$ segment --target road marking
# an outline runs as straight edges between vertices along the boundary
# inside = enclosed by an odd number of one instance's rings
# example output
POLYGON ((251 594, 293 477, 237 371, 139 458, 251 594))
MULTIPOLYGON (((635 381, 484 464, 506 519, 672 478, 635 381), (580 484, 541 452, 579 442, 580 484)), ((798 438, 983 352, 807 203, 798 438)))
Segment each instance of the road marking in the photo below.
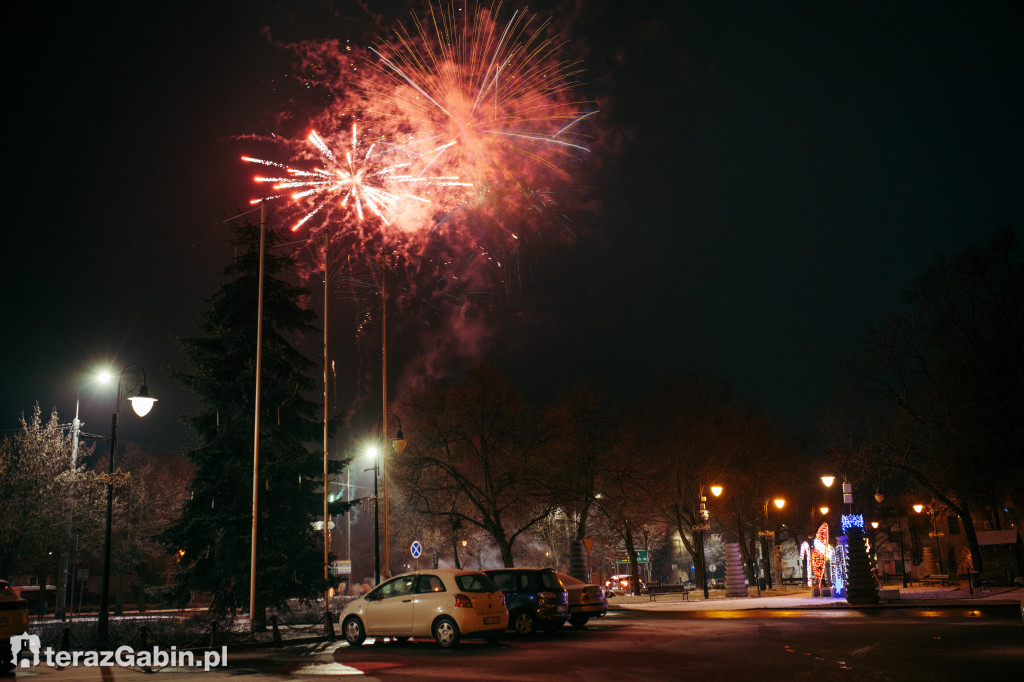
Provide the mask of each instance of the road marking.
POLYGON ((294 671, 292 675, 309 675, 313 676, 328 675, 364 675, 364 671, 336 662, 328 663, 315 663, 304 666, 294 671))

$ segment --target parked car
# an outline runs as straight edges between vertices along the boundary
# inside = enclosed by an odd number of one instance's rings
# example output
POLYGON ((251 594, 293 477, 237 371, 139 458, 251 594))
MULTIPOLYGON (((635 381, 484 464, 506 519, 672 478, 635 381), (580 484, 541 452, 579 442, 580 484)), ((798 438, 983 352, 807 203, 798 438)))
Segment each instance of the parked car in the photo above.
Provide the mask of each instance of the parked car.
MULTIPOLYGON (((633 594, 632 583, 634 578, 629 574, 614 575, 605 581, 604 588, 607 596, 614 596, 617 594, 633 594)), ((640 581, 638 592, 644 590, 644 583, 640 581)))
POLYGON ((0 675, 4 674, 13 668, 15 664, 11 648, 11 638, 26 632, 28 627, 28 619, 27 602, 18 596, 8 582, 0 579, 0 675))
POLYGON ((552 568, 503 568, 501 569, 488 569, 484 571, 504 594, 509 614, 509 625, 516 633, 524 635, 534 634, 538 627, 548 632, 554 632, 561 628, 569 617, 568 602, 568 595, 552 568))
POLYGON ((436 569, 402 574, 383 583, 348 604, 339 617, 344 638, 352 646, 360 646, 367 636, 404 638, 432 636, 439 646, 446 648, 456 645, 463 636, 479 636, 490 642, 496 642, 508 626, 508 614, 502 592, 496 588, 491 579, 481 572, 452 569, 436 569))
POLYGON ((591 617, 604 617, 607 612, 607 602, 603 589, 599 586, 587 583, 565 574, 557 573, 557 577, 567 591, 569 604, 569 617, 568 622, 575 627, 583 627, 591 617))

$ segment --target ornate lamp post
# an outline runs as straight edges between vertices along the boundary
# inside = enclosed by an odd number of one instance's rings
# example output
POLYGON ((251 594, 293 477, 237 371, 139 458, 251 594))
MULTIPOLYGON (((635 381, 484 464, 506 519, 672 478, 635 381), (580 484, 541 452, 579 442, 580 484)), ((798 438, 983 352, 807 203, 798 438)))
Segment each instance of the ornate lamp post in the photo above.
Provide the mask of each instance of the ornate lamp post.
POLYGON ((156 401, 149 394, 143 367, 138 364, 131 364, 122 369, 117 379, 117 396, 114 411, 112 415, 112 427, 111 446, 107 479, 107 494, 103 570, 98 621, 98 633, 101 644, 107 641, 109 626, 109 616, 108 611, 109 597, 112 531, 113 496, 115 481, 115 461, 118 444, 118 422, 120 408, 124 397, 130 401, 133 409, 138 416, 143 417, 149 413, 156 401), (130 386, 125 379, 130 376, 134 376, 134 382, 130 386))
POLYGON ((764 504, 764 520, 765 530, 758 532, 762 539, 762 559, 764 564, 766 585, 770 590, 773 586, 771 563, 769 557, 770 543, 774 542, 775 533, 773 529, 767 529, 769 519, 768 510, 770 501, 779 511, 785 506, 785 500, 782 498, 766 498, 764 504))
MULTIPOLYGON (((709 594, 708 581, 706 569, 706 553, 704 539, 704 532, 710 530, 710 513, 706 506, 706 498, 701 488, 700 501, 700 522, 696 527, 700 534, 701 563, 703 583, 703 592, 705 600, 709 598, 709 594)), ((715 485, 710 487, 710 490, 715 497, 720 496, 723 491, 722 486, 715 485)))

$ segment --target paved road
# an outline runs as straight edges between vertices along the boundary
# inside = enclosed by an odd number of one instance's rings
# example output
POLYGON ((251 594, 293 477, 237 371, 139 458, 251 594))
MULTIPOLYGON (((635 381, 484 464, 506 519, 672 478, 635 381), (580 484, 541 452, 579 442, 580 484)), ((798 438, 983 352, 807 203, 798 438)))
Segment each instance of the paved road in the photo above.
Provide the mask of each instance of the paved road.
MULTIPOLYGON (((164 670, 150 679, 249 680, 321 679, 325 675, 361 675, 363 679, 406 680, 654 680, 694 678, 704 680, 917 680, 1014 679, 1024 667, 1024 628, 1015 609, 976 611, 969 609, 774 611, 613 612, 584 630, 567 629, 554 635, 526 639, 511 635, 497 647, 469 641, 453 651, 442 651, 429 641, 372 643, 355 649, 340 643, 313 643, 277 649, 229 652, 229 668, 208 672, 164 670)), ((36 680, 138 680, 142 674, 132 669, 67 669, 61 672, 42 667, 31 670, 36 680)))

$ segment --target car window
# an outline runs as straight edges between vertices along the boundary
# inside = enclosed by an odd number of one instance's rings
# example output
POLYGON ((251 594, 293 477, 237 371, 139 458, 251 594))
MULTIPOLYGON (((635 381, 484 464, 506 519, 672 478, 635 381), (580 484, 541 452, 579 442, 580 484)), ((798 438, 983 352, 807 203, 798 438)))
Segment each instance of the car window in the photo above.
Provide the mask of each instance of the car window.
POLYGON ((564 589, 557 577, 553 572, 547 571, 539 573, 540 582, 543 588, 553 590, 560 590, 564 589))
POLYGON ((418 580, 416 592, 421 593, 425 593, 442 592, 446 591, 443 583, 439 577, 434 575, 421 575, 418 580))
POLYGON ((402 576, 382 585, 378 590, 377 597, 383 599, 409 594, 413 591, 413 587, 415 580, 415 576, 402 576))
POLYGON ((498 573, 491 576, 491 577, 495 586, 500 590, 504 592, 511 592, 516 590, 515 575, 508 573, 498 573))
POLYGON ((517 580, 518 589, 525 591, 529 589, 530 577, 527 573, 521 573, 516 576, 517 580))
POLYGON ((473 593, 481 593, 494 592, 500 589, 492 579, 483 573, 470 573, 456 576, 456 583, 461 591, 473 593))

